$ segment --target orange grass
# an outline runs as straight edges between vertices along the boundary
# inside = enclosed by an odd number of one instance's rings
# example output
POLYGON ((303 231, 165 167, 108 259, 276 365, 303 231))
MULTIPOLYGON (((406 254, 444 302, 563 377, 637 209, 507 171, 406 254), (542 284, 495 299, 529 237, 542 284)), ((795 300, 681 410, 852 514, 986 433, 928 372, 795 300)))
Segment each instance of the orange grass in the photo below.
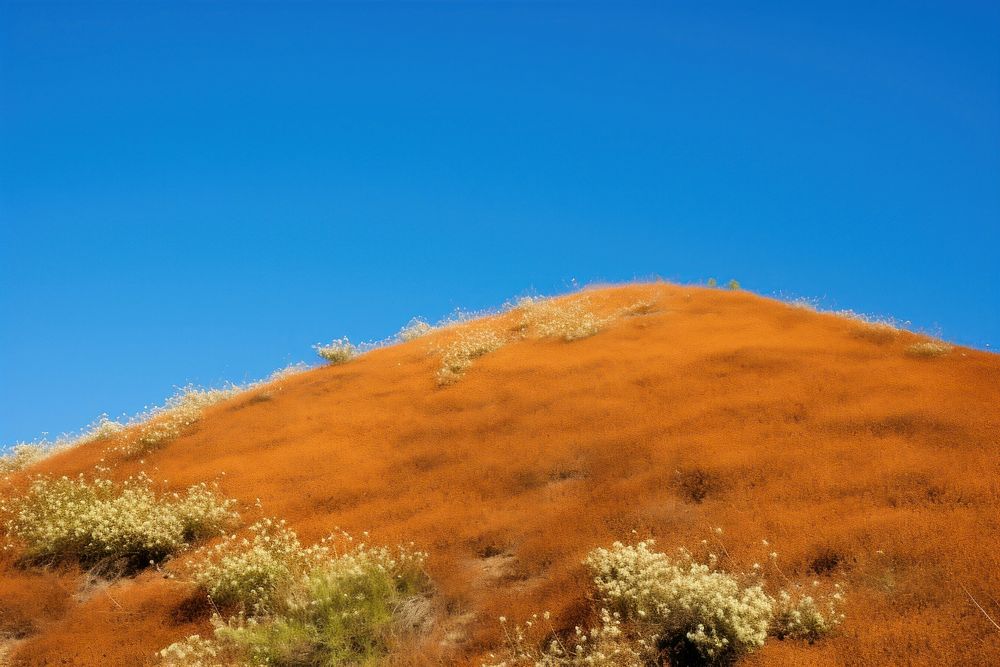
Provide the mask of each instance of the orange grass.
MULTIPOLYGON (((286 378, 268 401, 234 399, 205 409, 202 419, 141 461, 124 458, 97 441, 52 456, 34 470, 67 475, 90 471, 103 457, 111 478, 123 479, 143 469, 177 489, 222 476, 222 494, 240 499, 247 523, 259 514, 284 517, 307 543, 339 526, 383 544, 412 541, 430 556, 426 565, 437 588, 437 623, 431 633, 395 660, 400 664, 478 664, 501 643, 499 615, 518 622, 547 609, 557 630, 588 622, 590 585, 582 560, 590 549, 621 539, 654 537, 664 551, 718 539, 712 528, 723 527, 722 568, 744 572, 775 550, 782 573, 795 580, 846 583, 846 620, 834 635, 815 644, 773 639, 744 665, 1000 665, 1000 632, 972 600, 1000 618, 1000 395, 1000 356, 958 347, 938 358, 916 358, 905 350, 925 339, 913 333, 859 337, 857 321, 798 308, 743 292, 651 284, 589 290, 585 295, 596 316, 619 315, 597 334, 577 341, 516 335, 522 317, 515 311, 477 323, 512 337, 508 345, 477 358, 458 382, 439 388, 440 349, 461 332, 462 325, 436 330, 410 342, 372 351, 343 366, 327 366, 286 378), (656 305, 636 315, 622 315, 637 301, 656 305)), ((75 571, 25 572, 10 557, 0 565, 0 632, 17 639, 8 655, 13 665, 153 665, 155 651, 192 633, 210 634, 209 612, 186 584, 151 571, 80 597, 75 571)), ((0 485, 0 494, 24 485, 23 474, 0 485)))

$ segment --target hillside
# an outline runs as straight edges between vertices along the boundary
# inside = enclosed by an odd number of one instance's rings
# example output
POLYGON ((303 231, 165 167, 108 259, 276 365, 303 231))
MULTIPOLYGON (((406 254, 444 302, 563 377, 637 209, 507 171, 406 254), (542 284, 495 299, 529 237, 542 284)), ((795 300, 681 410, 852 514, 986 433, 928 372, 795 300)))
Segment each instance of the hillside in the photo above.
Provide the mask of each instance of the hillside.
MULTIPOLYGON (((439 385, 440 349, 462 332, 461 325, 281 379, 207 408, 203 416, 176 437, 138 458, 124 456, 104 439, 84 444, 39 463, 30 471, 72 476, 105 466, 117 481, 144 471, 168 489, 215 481, 226 496, 238 499, 243 525, 264 516, 283 517, 304 541, 318 540, 336 526, 380 544, 410 543, 429 554, 426 567, 434 586, 434 625, 391 660, 399 664, 479 664, 502 643, 500 616, 519 622, 547 609, 557 631, 588 621, 591 581, 581 561, 595 547, 652 537, 663 550, 708 544, 728 570, 748 571, 755 562, 769 563, 789 580, 843 582, 846 593, 843 626, 816 643, 772 640, 741 662, 748 665, 1000 665, 1000 633, 973 599, 994 618, 1000 617, 1000 356, 957 346, 941 356, 914 353, 925 337, 730 290, 649 284, 595 289, 565 299, 584 300, 596 318, 615 315, 598 333, 575 340, 526 336, 482 355, 456 381, 439 385)), ((107 583, 93 580, 72 566, 26 567, 9 551, 0 566, 0 632, 7 634, 10 665, 147 665, 159 649, 192 633, 211 634, 208 611, 181 577, 167 578, 175 563, 107 583)), ((475 324, 503 333, 518 329, 517 309, 475 324)), ((26 483, 23 472, 0 484, 0 494, 15 494, 26 483)))

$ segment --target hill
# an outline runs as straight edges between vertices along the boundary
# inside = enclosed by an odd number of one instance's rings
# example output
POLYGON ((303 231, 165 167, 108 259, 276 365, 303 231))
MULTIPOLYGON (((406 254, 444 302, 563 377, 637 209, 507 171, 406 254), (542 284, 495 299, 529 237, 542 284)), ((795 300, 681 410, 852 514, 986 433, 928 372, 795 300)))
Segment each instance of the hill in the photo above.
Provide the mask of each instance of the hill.
MULTIPOLYGON (((504 643, 499 616, 518 623, 547 610, 557 632, 592 621, 593 581, 581 561, 596 547, 652 537, 661 549, 712 550, 727 570, 743 572, 762 562, 774 578, 845 585, 844 623, 817 643, 773 640, 741 661, 749 665, 1000 665, 1000 630, 988 619, 1000 617, 1000 457, 1000 356, 970 349, 929 346, 927 337, 847 317, 820 313, 743 292, 658 284, 593 289, 563 298, 555 315, 524 306, 475 322, 451 326, 332 365, 294 374, 215 403, 173 437, 135 456, 101 438, 63 451, 2 482, 0 496, 22 492, 27 472, 74 476, 102 465, 108 478, 121 481, 144 470, 163 490, 216 481, 223 495, 239 500, 242 526, 267 515, 283 518, 308 543, 338 527, 381 544, 410 543, 428 554, 426 569, 433 584, 433 625, 390 659, 398 664, 479 664, 504 643)), ((211 635, 210 610, 174 570, 183 559, 108 582, 68 564, 43 568, 18 562, 15 549, 0 562, 0 630, 9 638, 7 659, 11 665, 146 665, 162 647, 194 633, 211 635)))

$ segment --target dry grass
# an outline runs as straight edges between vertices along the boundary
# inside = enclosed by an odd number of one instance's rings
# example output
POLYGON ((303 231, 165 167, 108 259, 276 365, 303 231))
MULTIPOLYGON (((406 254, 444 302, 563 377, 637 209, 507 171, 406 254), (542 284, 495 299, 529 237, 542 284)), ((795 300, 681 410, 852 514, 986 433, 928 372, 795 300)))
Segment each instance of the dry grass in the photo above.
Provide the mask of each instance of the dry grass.
POLYGON ((318 344, 314 346, 316 353, 322 358, 332 364, 341 364, 351 360, 359 353, 358 347, 352 344, 347 337, 337 339, 328 344, 318 344))
POLYGON ((595 314, 591 308, 589 299, 583 297, 570 300, 547 299, 527 302, 520 306, 521 318, 519 329, 525 337, 557 338, 567 341, 572 341, 592 336, 607 326, 614 319, 610 317, 601 317, 595 314))
POLYGON ((474 360, 499 349, 507 343, 507 338, 490 329, 480 328, 470 328, 459 332, 457 337, 440 350, 442 364, 437 374, 437 383, 442 386, 454 383, 470 368, 474 360))
POLYGON ((906 349, 906 353, 911 356, 921 358, 934 358, 944 356, 948 354, 953 350, 952 346, 940 341, 925 341, 910 345, 906 349))

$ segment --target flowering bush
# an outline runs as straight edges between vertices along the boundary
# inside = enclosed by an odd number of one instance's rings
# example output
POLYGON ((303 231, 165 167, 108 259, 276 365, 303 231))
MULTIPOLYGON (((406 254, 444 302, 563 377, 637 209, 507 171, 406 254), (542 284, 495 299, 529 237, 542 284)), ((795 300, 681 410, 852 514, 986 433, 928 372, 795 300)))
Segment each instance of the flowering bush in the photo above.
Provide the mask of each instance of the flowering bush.
POLYGON ((775 603, 758 584, 747 585, 734 575, 714 569, 714 560, 709 564, 698 563, 684 550, 674 559, 651 549, 653 541, 643 541, 631 547, 617 541, 610 549, 598 548, 590 553, 585 562, 592 570, 597 591, 604 603, 616 609, 624 618, 650 624, 657 629, 660 643, 669 654, 708 663, 728 660, 761 647, 765 642, 775 603))
POLYGON ((267 519, 251 526, 252 538, 244 540, 229 536, 223 543, 199 554, 192 565, 194 579, 216 605, 238 612, 225 621, 217 615, 213 640, 194 636, 160 651, 165 664, 175 667, 222 664, 272 664, 276 665, 325 664, 370 664, 388 650, 391 635, 423 620, 414 616, 413 608, 428 614, 428 606, 412 603, 423 598, 429 584, 422 569, 426 555, 408 548, 392 550, 355 543, 346 533, 305 548, 283 522, 267 519))
POLYGON ((292 581, 320 564, 329 556, 328 550, 321 545, 303 548, 294 532, 285 527, 284 522, 264 518, 250 526, 251 538, 239 538, 230 534, 220 543, 198 552, 190 564, 192 580, 201 587, 216 606, 227 608, 237 607, 241 613, 253 616, 262 615, 273 611, 292 581))
POLYGON ((141 475, 118 484, 106 479, 86 480, 82 475, 76 479, 39 476, 32 480, 25 494, 6 502, 0 509, 8 518, 4 524, 9 539, 22 545, 26 559, 41 562, 75 560, 87 566, 110 561, 121 563, 133 570, 163 559, 186 548, 191 541, 221 533, 238 519, 233 500, 221 500, 205 483, 192 486, 183 493, 156 494, 148 476, 141 475))
POLYGON ((350 342, 348 338, 344 337, 333 341, 326 345, 318 344, 313 347, 319 356, 332 364, 339 364, 344 363, 355 357, 358 353, 358 348, 350 342))

